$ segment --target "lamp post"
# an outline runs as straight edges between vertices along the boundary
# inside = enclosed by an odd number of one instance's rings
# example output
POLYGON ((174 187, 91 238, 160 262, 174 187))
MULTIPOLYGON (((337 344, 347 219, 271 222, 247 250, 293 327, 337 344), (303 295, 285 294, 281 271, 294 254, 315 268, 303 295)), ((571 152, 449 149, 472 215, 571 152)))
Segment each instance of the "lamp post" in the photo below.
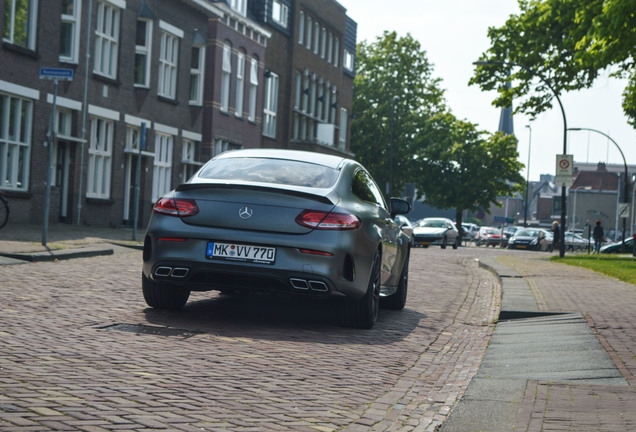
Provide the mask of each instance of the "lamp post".
POLYGON ((524 222, 522 226, 527 227, 528 204, 529 188, 529 180, 530 166, 531 144, 532 130, 531 125, 526 125, 526 129, 527 127, 529 131, 528 158, 527 170, 526 181, 525 199, 524 212, 524 222))
MULTIPOLYGON (((624 186, 623 203, 629 203, 629 197, 630 193, 629 188, 629 182, 628 169, 625 157, 619 145, 607 134, 598 130, 590 128, 569 128, 568 131, 590 131, 598 133, 604 136, 608 139, 615 145, 622 157, 624 164, 624 186)), ((625 244, 626 216, 623 220, 622 239, 622 244, 621 248, 624 250, 625 244)))
POLYGON ((394 107, 396 102, 399 101, 399 96, 396 95, 392 98, 391 103, 390 131, 390 147, 389 180, 387 194, 390 197, 392 193, 393 181, 393 157, 394 135, 394 107))
MULTIPOLYGON (((511 61, 474 61, 473 65, 490 65, 497 64, 506 66, 516 66, 541 79, 544 83, 553 93, 559 105, 562 114, 564 127, 563 130, 563 155, 567 154, 567 122, 565 113, 559 94, 542 74, 518 63, 511 61)), ((563 183, 561 190, 561 209, 560 222, 561 226, 560 230, 559 249, 559 256, 562 258, 565 254, 565 240, 566 212, 566 187, 563 183)))

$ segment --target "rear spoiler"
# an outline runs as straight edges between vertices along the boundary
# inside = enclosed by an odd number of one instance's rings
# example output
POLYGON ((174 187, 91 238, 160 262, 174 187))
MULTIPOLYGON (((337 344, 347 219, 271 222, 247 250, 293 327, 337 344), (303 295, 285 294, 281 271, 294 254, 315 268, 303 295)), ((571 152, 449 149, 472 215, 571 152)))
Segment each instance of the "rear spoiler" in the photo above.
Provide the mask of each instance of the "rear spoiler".
MULTIPOLYGON (((336 205, 339 199, 335 193, 331 191, 326 195, 313 193, 306 191, 280 188, 273 186, 252 185, 238 184, 234 183, 230 184, 226 183, 184 183, 176 187, 175 191, 179 192, 182 191, 208 189, 226 189, 245 190, 280 193, 288 195, 312 200, 326 204, 332 205, 336 205)), ((325 191, 323 188, 321 191, 325 191)))

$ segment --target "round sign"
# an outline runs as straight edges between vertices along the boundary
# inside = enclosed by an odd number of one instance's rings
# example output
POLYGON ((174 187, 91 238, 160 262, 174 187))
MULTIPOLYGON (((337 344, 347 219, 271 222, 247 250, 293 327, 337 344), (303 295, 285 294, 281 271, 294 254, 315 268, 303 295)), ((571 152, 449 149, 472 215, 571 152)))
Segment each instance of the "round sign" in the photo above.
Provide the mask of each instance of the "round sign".
POLYGON ((483 210, 479 210, 476 215, 477 218, 481 220, 482 218, 483 220, 485 216, 485 212, 483 210))
POLYGON ((564 158, 559 161, 559 166, 562 170, 566 170, 568 169, 570 164, 568 159, 564 158))

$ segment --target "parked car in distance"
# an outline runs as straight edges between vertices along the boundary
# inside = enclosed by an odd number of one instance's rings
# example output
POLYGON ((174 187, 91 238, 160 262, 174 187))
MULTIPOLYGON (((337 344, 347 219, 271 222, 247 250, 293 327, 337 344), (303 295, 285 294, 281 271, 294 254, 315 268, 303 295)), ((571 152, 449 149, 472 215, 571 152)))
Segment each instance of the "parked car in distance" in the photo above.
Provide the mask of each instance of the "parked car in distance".
POLYGON ((409 237, 411 246, 414 246, 413 223, 412 225, 411 221, 404 215, 396 215, 394 219, 395 221, 405 234, 406 233, 409 237))
POLYGON ((502 237, 501 230, 497 228, 491 227, 481 227, 478 235, 475 241, 475 246, 482 246, 482 245, 495 247, 501 245, 502 237))
MULTIPOLYGON (((564 235, 566 250, 571 251, 575 251, 586 250, 588 247, 588 239, 585 238, 578 234, 570 232, 566 232, 564 235)), ((593 240, 590 245, 590 248, 593 248, 593 240)))
POLYGON ((548 231, 541 228, 521 228, 515 232, 513 236, 508 241, 508 249, 520 249, 538 251, 552 251, 552 237, 548 235, 548 231))
POLYGON ((451 245, 453 249, 457 249, 459 245, 459 233, 454 222, 447 218, 438 218, 431 217, 422 219, 413 227, 415 246, 427 247, 430 245, 440 245, 442 249, 446 249, 447 245, 451 245))
POLYGON ((311 299, 334 297, 340 310, 338 314, 343 325, 360 328, 371 328, 377 320, 380 305, 400 311, 406 303, 410 239, 394 220, 395 215, 408 213, 410 206, 406 200, 392 198, 388 204, 365 167, 351 159, 310 152, 268 149, 248 149, 225 152, 208 161, 192 178, 158 199, 154 206, 144 240, 142 275, 142 290, 147 305, 160 309, 180 309, 185 305, 192 291, 217 290, 223 292, 240 291, 293 294, 311 299))
POLYGON ((474 241, 474 240, 477 236, 479 232, 479 227, 477 224, 471 223, 463 223, 461 224, 467 236, 466 238, 463 238, 463 240, 468 241, 474 241))
POLYGON ((600 249, 600 253, 624 253, 633 254, 634 241, 633 237, 625 238, 625 251, 622 250, 622 241, 604 245, 600 249))

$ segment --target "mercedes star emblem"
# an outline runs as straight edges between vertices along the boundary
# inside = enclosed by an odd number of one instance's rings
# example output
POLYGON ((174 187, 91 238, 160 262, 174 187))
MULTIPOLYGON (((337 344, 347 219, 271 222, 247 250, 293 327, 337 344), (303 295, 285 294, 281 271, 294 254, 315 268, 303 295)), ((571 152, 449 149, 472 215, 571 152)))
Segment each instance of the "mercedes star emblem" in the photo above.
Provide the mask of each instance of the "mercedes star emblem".
POLYGON ((245 220, 251 218, 253 214, 253 209, 247 206, 243 206, 239 211, 239 216, 243 219, 245 220))

